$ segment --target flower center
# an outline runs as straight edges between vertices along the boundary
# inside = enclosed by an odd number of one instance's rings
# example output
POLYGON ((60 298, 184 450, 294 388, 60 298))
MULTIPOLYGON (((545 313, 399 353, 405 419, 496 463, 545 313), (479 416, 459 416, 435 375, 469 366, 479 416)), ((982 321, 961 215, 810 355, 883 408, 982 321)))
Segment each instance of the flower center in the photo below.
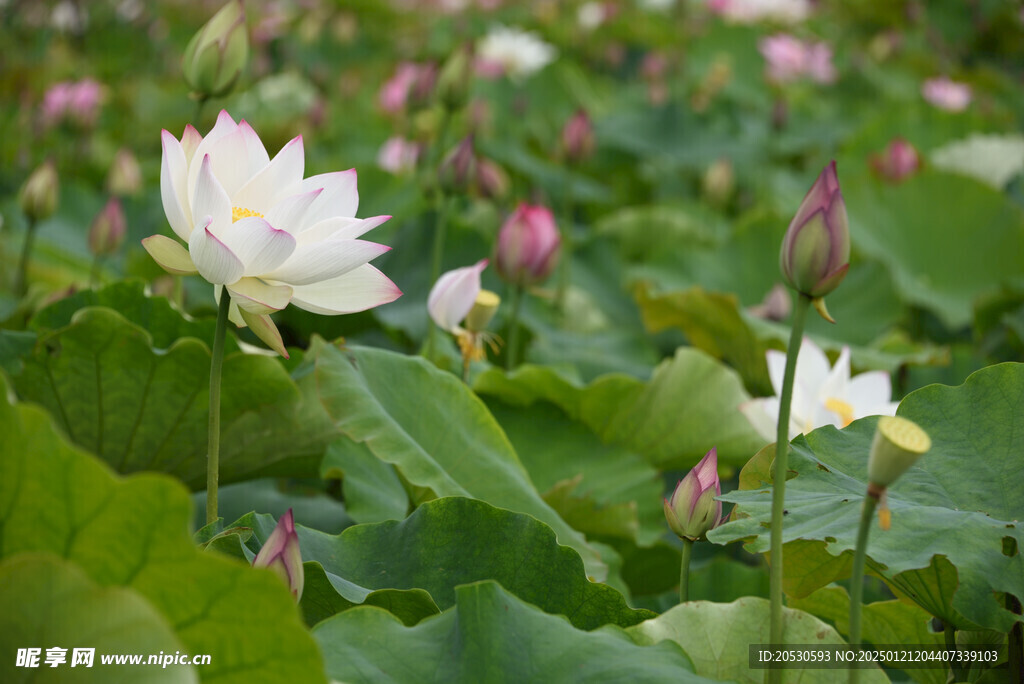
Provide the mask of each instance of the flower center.
POLYGON ((232 207, 232 222, 236 222, 242 218, 255 217, 264 218, 264 214, 258 212, 247 208, 237 207, 232 207))
POLYGON ((848 402, 835 398, 830 397, 824 403, 825 408, 839 416, 842 422, 842 428, 847 426, 854 420, 854 409, 848 402))

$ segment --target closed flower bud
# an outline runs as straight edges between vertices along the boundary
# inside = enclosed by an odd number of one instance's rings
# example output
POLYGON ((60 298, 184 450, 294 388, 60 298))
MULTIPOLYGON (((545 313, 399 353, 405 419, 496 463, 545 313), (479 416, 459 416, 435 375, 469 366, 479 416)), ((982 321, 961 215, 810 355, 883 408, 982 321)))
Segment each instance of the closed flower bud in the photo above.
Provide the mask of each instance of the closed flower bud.
POLYGON ((918 458, 931 448, 931 440, 927 433, 914 422, 900 416, 881 416, 878 421, 875 435, 872 444, 868 464, 868 482, 882 488, 886 488, 912 466, 918 458))
POLYGON ((881 154, 873 154, 869 159, 870 166, 877 176, 887 181, 898 183, 917 172, 920 166, 920 159, 915 147, 902 138, 896 138, 889 143, 881 154))
POLYGON ((833 160, 821 173, 801 204, 784 237, 780 254, 780 268, 788 284, 799 292, 814 299, 820 299, 835 289, 845 276, 849 266, 850 246, 847 214, 833 160))
POLYGON ((595 145, 592 122, 584 109, 579 109, 566 123, 562 131, 562 142, 566 160, 570 163, 576 164, 587 159, 592 155, 595 145))
POLYGON ((292 511, 290 508, 279 520, 276 526, 253 561, 253 567, 268 567, 282 578, 291 590, 297 602, 301 598, 304 582, 304 573, 298 536, 295 529, 292 511))
POLYGON ((508 175, 498 164, 487 158, 478 158, 476 165, 476 181, 477 189, 484 198, 500 201, 508 196, 511 184, 508 175))
POLYGON ((438 180, 441 190, 448 194, 466 193, 474 183, 476 163, 473 141, 473 136, 469 135, 460 142, 446 157, 442 162, 438 171, 438 180))
POLYGON ((679 482, 670 499, 664 499, 664 512, 670 529, 679 537, 694 540, 701 538, 710 530, 718 526, 722 516, 722 504, 714 498, 722 493, 717 470, 717 450, 713 447, 698 464, 679 482))
POLYGON ((183 59, 183 73, 186 81, 199 97, 203 99, 225 95, 231 91, 239 78, 247 60, 249 48, 244 9, 241 0, 231 0, 212 17, 193 37, 186 48, 183 59))
POLYGON ((90 227, 88 238, 88 245, 91 253, 96 256, 107 256, 116 252, 122 243, 126 232, 126 223, 124 213, 120 201, 116 198, 111 198, 105 206, 94 219, 90 227))
POLYGON ((723 157, 715 161, 706 171, 703 180, 703 188, 705 196, 712 205, 720 207, 726 204, 731 197, 735 188, 735 176, 732 162, 727 158, 723 157))
POLYGON ((503 225, 498 236, 496 260, 496 268, 499 276, 507 282, 522 286, 534 285, 546 279, 556 266, 559 258, 560 236, 551 211, 543 206, 520 204, 503 225))
POLYGON ((140 167, 136 158, 129 149, 123 148, 117 151, 107 179, 107 186, 110 193, 117 196, 128 196, 137 195, 142 189, 142 176, 140 167))
POLYGON ((55 164, 51 161, 47 161, 35 170, 22 187, 19 198, 22 210, 28 218, 34 222, 44 220, 53 214, 56 209, 59 196, 59 182, 55 164))
POLYGON ((468 44, 455 50, 442 67, 437 77, 435 96, 438 102, 450 112, 462 109, 467 104, 473 65, 472 44, 468 44))

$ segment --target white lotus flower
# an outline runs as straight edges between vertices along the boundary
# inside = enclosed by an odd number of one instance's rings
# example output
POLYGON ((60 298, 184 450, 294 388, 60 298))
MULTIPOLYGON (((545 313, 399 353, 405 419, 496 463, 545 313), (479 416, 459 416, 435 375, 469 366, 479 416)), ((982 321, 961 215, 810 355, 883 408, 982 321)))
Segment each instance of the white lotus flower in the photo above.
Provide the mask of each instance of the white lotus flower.
POLYGON ((230 320, 240 327, 247 325, 268 345, 286 357, 281 338, 268 315, 292 303, 305 310, 328 315, 357 312, 392 301, 402 294, 392 281, 368 262, 391 248, 357 238, 391 217, 381 216, 363 219, 354 218, 358 204, 355 169, 304 178, 304 155, 301 135, 292 140, 271 160, 258 136, 244 120, 237 124, 226 111, 221 111, 215 126, 204 139, 190 124, 179 141, 165 129, 162 133, 161 191, 164 209, 174 233, 189 246, 187 250, 172 238, 156 234, 142 241, 145 248, 161 267, 175 275, 198 274, 214 285, 217 299, 225 287, 231 296, 230 320))
MULTIPOLYGON (((834 366, 830 368, 827 356, 815 343, 805 336, 797 361, 790 417, 789 439, 827 424, 843 429, 854 420, 871 415, 895 415, 898 402, 891 402, 891 379, 886 371, 870 371, 851 378, 849 347, 844 346, 834 366)), ((738 407, 764 439, 774 441, 779 412, 779 403, 787 354, 776 350, 768 350, 767 355, 769 374, 776 396, 751 400, 738 407)))
POLYGON ((488 259, 482 259, 474 265, 455 269, 442 274, 430 291, 428 298, 428 312, 437 326, 457 336, 464 332, 460 324, 466 317, 474 305, 481 290, 481 274, 488 264, 488 259))
POLYGON ((485 72, 498 68, 513 80, 520 80, 532 74, 552 62, 557 57, 557 49, 540 39, 535 33, 512 27, 499 26, 492 29, 477 45, 477 57, 485 72))

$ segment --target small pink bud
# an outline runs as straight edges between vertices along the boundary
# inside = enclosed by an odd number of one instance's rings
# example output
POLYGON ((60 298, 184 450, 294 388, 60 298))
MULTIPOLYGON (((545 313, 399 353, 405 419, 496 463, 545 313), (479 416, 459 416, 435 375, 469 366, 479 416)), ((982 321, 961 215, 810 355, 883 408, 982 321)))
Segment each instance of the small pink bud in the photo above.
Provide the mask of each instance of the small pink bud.
POLYGON ((847 213, 837 177, 834 160, 823 170, 802 202, 784 237, 780 254, 780 268, 787 282, 793 289, 814 299, 819 299, 834 290, 845 276, 849 266, 850 244, 847 213))
POLYGON ((952 112, 960 112, 967 108, 972 98, 971 88, 966 84, 953 81, 947 77, 928 79, 922 85, 922 95, 926 101, 938 108, 952 112))
POLYGON ((873 154, 869 160, 870 166, 879 177, 889 181, 898 183, 917 172, 920 166, 920 158, 915 148, 908 142, 900 137, 891 141, 881 154, 873 154))
POLYGON ((590 119, 585 110, 580 109, 566 122, 562 132, 562 141, 565 157, 570 163, 578 163, 590 157, 594 149, 594 140, 593 127, 590 119))
POLYGON ((485 198, 501 201, 508 195, 511 185, 508 175, 501 166, 486 158, 478 158, 476 169, 476 183, 479 193, 485 198))
POLYGON ((440 187, 445 193, 454 194, 468 192, 475 179, 475 173, 476 161, 473 140, 473 135, 468 135, 445 157, 438 170, 438 179, 440 187))
POLYGON ((546 279, 557 265, 560 243, 560 236, 551 211, 543 206, 520 204, 503 225, 498 236, 496 260, 496 268, 499 276, 507 282, 523 286, 534 285, 546 279))
POLYGON ((103 209, 98 213, 91 224, 88 236, 88 245, 91 253, 97 256, 108 256, 116 252, 122 243, 126 232, 126 225, 125 216, 120 202, 116 197, 110 199, 103 209))
POLYGON ((301 599, 304 582, 304 573, 298 536, 295 529, 292 509, 289 509, 279 520, 276 526, 253 561, 253 567, 268 567, 283 579, 291 590, 297 601, 301 599))
POLYGON ((704 536, 707 532, 720 524, 722 515, 722 504, 713 497, 721 495, 721 486, 717 471, 717 450, 713 447, 703 458, 677 485, 670 498, 664 500, 664 512, 670 529, 681 538, 696 540, 704 536))

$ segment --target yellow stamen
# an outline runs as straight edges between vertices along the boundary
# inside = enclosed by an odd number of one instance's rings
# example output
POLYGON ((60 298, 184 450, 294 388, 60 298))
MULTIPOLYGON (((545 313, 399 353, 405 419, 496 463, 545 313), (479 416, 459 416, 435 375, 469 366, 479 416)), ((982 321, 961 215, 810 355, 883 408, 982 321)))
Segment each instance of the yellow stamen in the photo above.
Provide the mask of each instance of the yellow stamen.
POLYGON ((828 398, 824 404, 826 409, 838 415, 842 422, 842 428, 847 426, 854 420, 854 410, 852 406, 845 401, 835 398, 828 398))
POLYGON ((265 218, 263 214, 250 209, 239 207, 232 207, 232 222, 236 222, 242 218, 255 217, 265 218))

